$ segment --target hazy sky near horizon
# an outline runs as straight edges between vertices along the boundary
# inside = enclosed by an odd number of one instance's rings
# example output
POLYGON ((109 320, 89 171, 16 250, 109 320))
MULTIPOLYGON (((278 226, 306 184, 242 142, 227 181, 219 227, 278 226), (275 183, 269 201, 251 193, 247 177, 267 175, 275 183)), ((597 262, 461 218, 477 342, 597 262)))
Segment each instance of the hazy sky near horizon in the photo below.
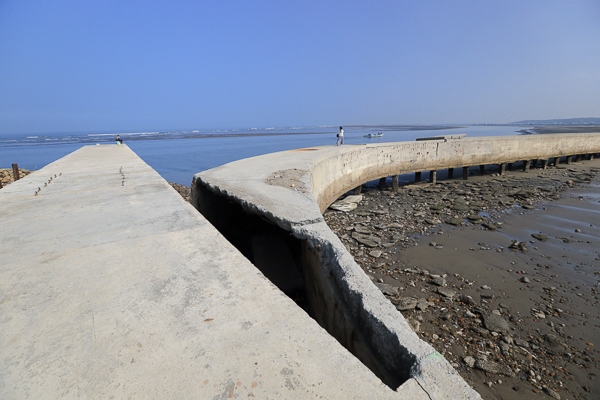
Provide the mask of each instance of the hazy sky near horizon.
POLYGON ((255 127, 372 124, 504 123, 526 119, 600 117, 600 1, 511 0, 507 1, 325 1, 177 1, 0 0, 0 133, 148 131, 255 127))

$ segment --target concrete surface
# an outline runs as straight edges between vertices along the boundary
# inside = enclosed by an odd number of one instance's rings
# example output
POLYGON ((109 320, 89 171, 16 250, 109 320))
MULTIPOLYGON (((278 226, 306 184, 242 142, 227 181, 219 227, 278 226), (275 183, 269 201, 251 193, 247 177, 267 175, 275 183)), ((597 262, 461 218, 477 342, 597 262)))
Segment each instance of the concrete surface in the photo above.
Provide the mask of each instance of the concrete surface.
MULTIPOLYGON (((274 286, 153 170, 126 146, 87 146, 0 190, 0 327, 0 399, 112 398, 150 399, 223 399, 227 398, 288 399, 324 398, 331 399, 430 399, 422 386, 436 385, 435 377, 417 373, 418 379, 409 379, 395 392, 387 386, 274 286)), ((250 206, 281 214, 286 208, 294 221, 306 221, 304 208, 311 209, 308 218, 320 218, 319 207, 309 193, 294 196, 302 207, 294 211, 278 201, 267 202, 274 194, 289 193, 291 189, 274 186, 263 192, 240 182, 232 184, 250 206)), ((279 161, 261 169, 261 173, 288 164, 280 155, 271 157, 279 161)), ((389 316, 404 327, 405 323, 388 306, 389 316)), ((303 165, 308 168, 312 159, 306 158, 303 165)))
MULTIPOLYGON (((354 345, 347 336, 355 337, 356 332, 366 339, 374 357, 391 370, 402 373, 408 365, 410 369, 409 381, 414 380, 426 390, 431 399, 449 399, 480 398, 432 347, 418 338, 400 314, 363 272, 338 238, 329 229, 320 214, 342 194, 368 181, 404 173, 551 158, 557 156, 596 153, 600 152, 600 133, 589 133, 473 138, 439 138, 424 141, 358 145, 317 147, 270 154, 238 161, 194 175, 192 191, 192 204, 218 225, 219 216, 214 213, 216 203, 236 202, 248 213, 259 214, 293 235, 310 249, 304 256, 303 263, 320 290, 326 293, 318 304, 315 319, 349 349, 354 345), (335 332, 336 327, 346 324, 352 332, 335 332)), ((397 389, 402 394, 405 385, 397 389)))

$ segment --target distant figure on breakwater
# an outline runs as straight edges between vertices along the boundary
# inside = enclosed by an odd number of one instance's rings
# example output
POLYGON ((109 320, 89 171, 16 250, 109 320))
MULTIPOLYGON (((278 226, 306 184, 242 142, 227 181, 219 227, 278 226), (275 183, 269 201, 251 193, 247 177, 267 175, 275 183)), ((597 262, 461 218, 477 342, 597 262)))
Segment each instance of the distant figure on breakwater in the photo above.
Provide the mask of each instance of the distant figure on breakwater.
POLYGON ((344 141, 344 131, 342 126, 340 126, 339 131, 337 135, 337 141, 336 146, 343 145, 344 141))
POLYGON ((123 141, 120 137, 120 135, 117 135, 115 141, 116 139, 117 144, 120 145, 121 145, 123 141))

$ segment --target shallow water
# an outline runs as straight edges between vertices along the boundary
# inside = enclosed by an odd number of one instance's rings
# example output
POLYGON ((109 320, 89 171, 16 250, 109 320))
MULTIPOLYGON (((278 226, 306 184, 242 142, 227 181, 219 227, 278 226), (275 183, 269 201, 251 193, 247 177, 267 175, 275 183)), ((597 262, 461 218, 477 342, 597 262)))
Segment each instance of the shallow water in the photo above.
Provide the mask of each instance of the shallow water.
MULTIPOLYGON (((123 133, 120 134, 126 144, 162 176, 168 181, 189 185, 194 174, 237 160, 274 152, 306 147, 332 145, 336 142, 337 127, 306 127, 304 128, 278 128, 204 131, 123 133)), ((0 167, 7 168, 13 163, 18 163, 19 167, 32 170, 38 169, 86 145, 114 143, 115 134, 100 133, 96 134, 85 133, 77 134, 50 133, 35 135, 0 135, 0 167)), ((420 137, 465 133, 470 137, 487 136, 517 135, 520 126, 473 126, 450 129, 422 129, 431 127, 363 126, 350 126, 345 128, 345 144, 373 143, 407 141, 412 141, 420 137), (384 137, 370 139, 362 137, 369 132, 384 132, 384 137)))

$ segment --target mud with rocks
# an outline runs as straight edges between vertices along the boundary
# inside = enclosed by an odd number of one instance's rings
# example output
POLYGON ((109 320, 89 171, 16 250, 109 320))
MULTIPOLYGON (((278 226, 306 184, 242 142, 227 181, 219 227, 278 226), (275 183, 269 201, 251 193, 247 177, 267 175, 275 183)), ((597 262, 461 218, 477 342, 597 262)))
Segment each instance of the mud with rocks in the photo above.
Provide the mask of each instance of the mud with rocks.
POLYGON ((404 316, 421 338, 432 344, 485 399, 600 399, 598 339, 599 317, 598 311, 600 266, 600 210, 599 159, 569 165, 500 174, 473 175, 467 180, 449 180, 403 186, 396 194, 388 188, 380 191, 373 186, 360 196, 347 195, 325 212, 325 219, 366 273, 404 316))

